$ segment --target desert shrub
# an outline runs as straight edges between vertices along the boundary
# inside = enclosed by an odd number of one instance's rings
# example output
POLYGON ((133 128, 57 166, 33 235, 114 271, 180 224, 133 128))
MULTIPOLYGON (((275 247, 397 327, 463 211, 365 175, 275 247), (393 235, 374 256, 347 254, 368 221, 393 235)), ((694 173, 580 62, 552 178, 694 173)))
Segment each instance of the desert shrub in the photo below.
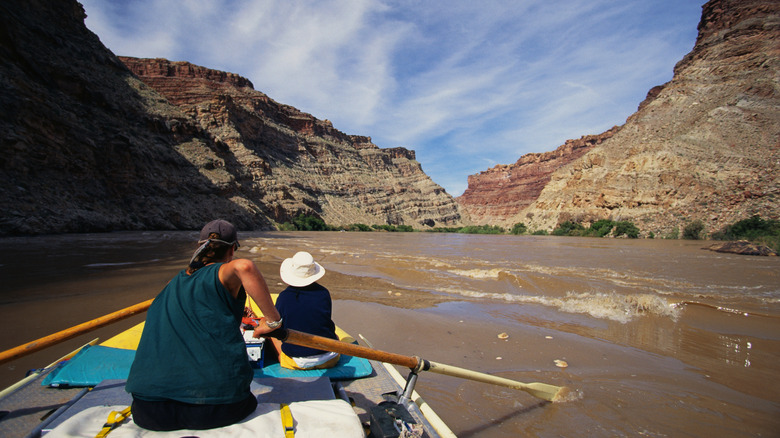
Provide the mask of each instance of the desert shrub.
POLYGON ((776 236, 780 237, 780 221, 776 220, 763 220, 759 215, 755 215, 748 219, 741 220, 731 225, 725 227, 719 232, 713 233, 712 238, 720 240, 734 240, 741 239, 752 240, 766 236, 776 236))
POLYGON ((455 233, 459 232, 461 228, 459 227, 435 227, 433 228, 424 230, 427 232, 448 233, 455 233))
POLYGON ((540 235, 545 236, 549 234, 547 230, 541 229, 540 230, 536 230, 531 233, 531 235, 540 235))
POLYGON ((692 240, 699 240, 703 231, 705 227, 704 223, 700 220, 696 220, 689 223, 684 227, 682 235, 683 239, 692 240))
POLYGON ((582 234, 585 236, 603 237, 609 234, 615 226, 615 222, 606 219, 602 219, 595 222, 582 234))
POLYGON ((476 226, 469 226, 463 227, 457 232, 467 234, 502 234, 506 231, 501 227, 497 226, 483 225, 476 226))
POLYGON ((552 234, 556 236, 579 236, 583 234, 584 228, 581 224, 575 222, 569 221, 565 221, 557 226, 553 231, 552 234))
POLYGON ((357 224, 351 224, 343 228, 347 231, 354 231, 365 232, 372 231, 371 227, 365 224, 359 223, 355 223, 357 224))
POLYGON ((721 230, 712 234, 712 239, 723 240, 737 240, 741 239, 748 240, 768 246, 776 250, 780 251, 780 221, 771 219, 767 220, 763 219, 759 215, 755 215, 748 219, 741 220, 731 225, 725 227, 721 230))
POLYGON ((617 237, 625 235, 629 238, 638 238, 640 231, 636 225, 629 221, 622 221, 615 223, 614 235, 617 237))
POLYGON ((755 239, 755 242, 769 247, 780 253, 780 236, 776 235, 777 236, 762 236, 755 239))
POLYGON ((330 229, 321 218, 315 216, 309 215, 300 214, 293 219, 292 223, 298 231, 326 231, 330 229))
POLYGON ((674 240, 679 239, 679 228, 675 227, 673 230, 664 236, 664 239, 670 239, 674 240))
POLYGON ((295 226, 291 223, 289 222, 285 222, 283 223, 278 225, 277 227, 279 231, 295 231, 297 230, 295 226))
POLYGON ((413 227, 406 225, 372 225, 371 227, 376 230, 381 230, 391 232, 410 232, 414 231, 413 227))
POLYGON ((519 235, 524 234, 528 231, 526 225, 523 223, 517 223, 515 224, 514 224, 510 232, 515 235, 519 235))

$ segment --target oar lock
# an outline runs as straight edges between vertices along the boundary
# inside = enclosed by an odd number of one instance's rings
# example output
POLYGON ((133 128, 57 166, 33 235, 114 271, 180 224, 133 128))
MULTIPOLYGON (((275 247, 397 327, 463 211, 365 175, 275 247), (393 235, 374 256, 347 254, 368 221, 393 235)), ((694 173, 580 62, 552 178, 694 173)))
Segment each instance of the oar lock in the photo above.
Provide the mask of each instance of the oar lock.
POLYGON ((417 360, 417 364, 413 369, 412 367, 411 372, 417 374, 421 371, 426 371, 430 369, 430 362, 427 360, 423 359, 418 356, 412 356, 417 360))
POLYGON ((396 438, 400 436, 407 437, 422 437, 423 429, 422 425, 416 422, 405 406, 399 403, 390 400, 381 402, 377 405, 370 408, 370 436, 376 438, 396 438))
POLYGON ((411 368, 404 389, 397 393, 390 393, 384 394, 386 400, 371 408, 370 409, 370 420, 371 436, 378 438, 415 437, 421 437, 423 430, 422 425, 417 423, 408 410, 409 406, 414 403, 412 397, 419 372, 430 369, 430 362, 417 356, 411 356, 416 362, 415 367, 411 368))

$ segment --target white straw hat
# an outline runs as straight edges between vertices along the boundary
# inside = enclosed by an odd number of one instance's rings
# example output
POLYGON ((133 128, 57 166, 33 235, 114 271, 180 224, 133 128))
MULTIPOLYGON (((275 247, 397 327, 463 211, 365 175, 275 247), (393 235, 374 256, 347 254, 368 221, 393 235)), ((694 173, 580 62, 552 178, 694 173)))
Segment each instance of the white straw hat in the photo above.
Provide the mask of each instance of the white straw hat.
POLYGON ((292 258, 288 258, 283 261, 280 268, 280 274, 283 281, 292 286, 299 287, 303 287, 315 282, 324 276, 325 270, 321 265, 314 261, 312 255, 307 252, 302 251, 295 254, 292 258))

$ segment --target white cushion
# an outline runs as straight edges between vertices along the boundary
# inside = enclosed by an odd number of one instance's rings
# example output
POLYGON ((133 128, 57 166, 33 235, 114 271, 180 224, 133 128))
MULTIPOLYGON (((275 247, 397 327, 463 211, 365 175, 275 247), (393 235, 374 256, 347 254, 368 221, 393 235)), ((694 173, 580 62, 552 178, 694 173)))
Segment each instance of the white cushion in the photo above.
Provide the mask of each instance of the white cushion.
MULTIPOLYGON (((284 430, 282 424, 279 404, 260 403, 254 413, 241 422, 225 427, 206 430, 181 430, 166 432, 155 432, 140 428, 132 420, 132 415, 108 434, 108 438, 153 437, 158 438, 193 436, 204 438, 239 437, 254 438, 284 438, 284 430)), ((346 437, 365 437, 363 429, 357 416, 351 406, 344 400, 316 400, 290 403, 290 409, 294 420, 295 438, 346 437)), ((87 409, 75 415, 45 435, 48 438, 73 438, 77 437, 92 438, 102 429, 111 411, 120 411, 127 406, 99 406, 87 409)))

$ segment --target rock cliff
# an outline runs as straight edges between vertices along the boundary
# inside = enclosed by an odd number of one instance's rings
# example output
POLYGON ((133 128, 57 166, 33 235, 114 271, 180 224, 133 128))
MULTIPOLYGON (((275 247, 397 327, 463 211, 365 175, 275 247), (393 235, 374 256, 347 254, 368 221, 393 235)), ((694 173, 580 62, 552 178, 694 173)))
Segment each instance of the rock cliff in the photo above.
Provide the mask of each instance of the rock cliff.
POLYGON ((4 189, 0 195, 0 235, 152 229, 196 229, 215 216, 230 219, 243 229, 268 229, 301 213, 316 215, 331 224, 364 223, 368 224, 453 225, 460 223, 459 208, 452 198, 423 172, 412 151, 401 148, 380 149, 367 137, 347 135, 308 114, 276 102, 260 92, 245 77, 185 63, 156 59, 117 58, 84 26, 85 10, 74 0, 11 0, 0 3, 0 180, 4 189))
POLYGON ((285 222, 300 213, 315 214, 331 224, 406 224, 419 228, 425 225, 458 223, 460 219, 456 202, 423 172, 412 151, 402 148, 381 149, 372 143, 370 137, 349 135, 335 129, 329 121, 317 119, 290 106, 277 103, 263 93, 254 90, 249 81, 236 75, 212 70, 183 62, 172 62, 162 59, 119 58, 147 85, 162 95, 193 121, 218 144, 225 145, 236 162, 231 166, 242 171, 234 180, 225 176, 212 162, 219 159, 216 155, 209 158, 200 147, 182 147, 177 150, 216 186, 231 185, 240 187, 274 222, 285 222))
POLYGON ((550 182, 553 172, 577 159, 618 131, 618 126, 602 134, 584 136, 579 139, 566 141, 564 145, 551 152, 525 154, 513 165, 499 165, 475 175, 468 176, 468 189, 457 199, 474 223, 492 225, 506 225, 507 218, 512 218, 537 200, 544 187, 550 182))
POLYGON ((550 229, 567 219, 587 223, 600 219, 632 220, 645 232, 663 235, 694 220, 702 220, 710 232, 755 214, 776 219, 780 216, 780 180, 777 176, 780 167, 780 2, 765 0, 712 0, 704 5, 697 40, 693 50, 676 65, 673 80, 653 89, 621 128, 612 128, 601 141, 582 148, 563 147, 551 154, 569 155, 572 159, 559 158, 550 173, 551 162, 540 159, 546 154, 534 154, 521 158, 516 164, 491 169, 469 179, 469 188, 459 200, 465 211, 487 223, 506 225, 523 222, 532 229, 550 229), (501 175, 506 175, 504 181, 515 181, 505 192, 498 186, 501 175), (485 193, 492 202, 478 202, 485 193))

